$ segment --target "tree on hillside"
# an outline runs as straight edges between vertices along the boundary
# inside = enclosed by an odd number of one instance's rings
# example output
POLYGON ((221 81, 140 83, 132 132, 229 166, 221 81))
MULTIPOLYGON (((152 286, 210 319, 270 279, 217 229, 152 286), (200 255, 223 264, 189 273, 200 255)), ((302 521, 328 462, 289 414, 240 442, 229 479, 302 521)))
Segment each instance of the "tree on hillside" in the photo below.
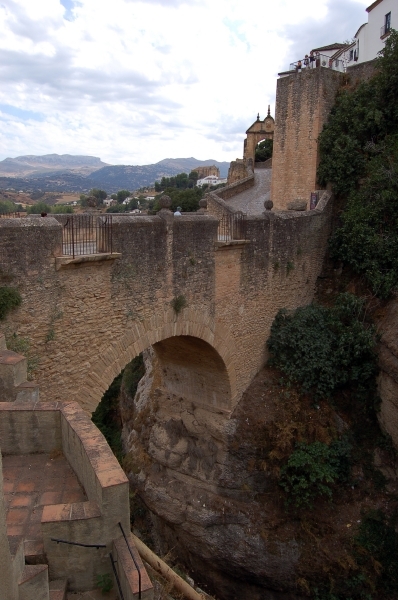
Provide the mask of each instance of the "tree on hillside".
POLYGON ((181 173, 171 177, 162 177, 160 182, 155 182, 155 191, 164 191, 165 189, 174 188, 181 190, 187 189, 191 189, 195 187, 198 177, 198 173, 192 170, 188 177, 187 173, 181 173))
POLYGON ((117 202, 121 204, 124 200, 130 196, 130 191, 126 190, 119 190, 116 195, 117 199, 117 202))
POLYGON ((27 209, 28 214, 36 214, 47 213, 51 213, 51 206, 50 206, 43 202, 37 202, 35 205, 31 206, 30 205, 27 209))
MULTIPOLYGON (((179 190, 175 188, 166 188, 165 193, 170 197, 172 201, 171 210, 175 211, 177 209, 177 205, 181 207, 183 212, 196 212, 199 208, 199 200, 203 197, 204 193, 201 188, 196 187, 192 189, 179 190)), ((159 197, 155 200, 154 210, 159 210, 159 197)))
POLYGON ((6 214, 20 210, 13 202, 6 200, 2 201, 0 201, 0 214, 6 214))
POLYGON ((93 196, 99 201, 98 204, 102 204, 104 199, 108 198, 107 197, 107 192, 103 190, 95 188, 93 188, 88 195, 93 196))

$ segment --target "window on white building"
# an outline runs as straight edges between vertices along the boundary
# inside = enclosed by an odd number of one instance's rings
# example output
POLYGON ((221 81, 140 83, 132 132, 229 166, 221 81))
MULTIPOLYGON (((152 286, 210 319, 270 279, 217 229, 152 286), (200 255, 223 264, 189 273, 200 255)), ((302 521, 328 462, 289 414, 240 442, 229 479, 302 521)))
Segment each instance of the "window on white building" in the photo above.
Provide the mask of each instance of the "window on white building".
POLYGON ((390 12, 385 15, 385 33, 389 32, 391 28, 391 12, 390 12))

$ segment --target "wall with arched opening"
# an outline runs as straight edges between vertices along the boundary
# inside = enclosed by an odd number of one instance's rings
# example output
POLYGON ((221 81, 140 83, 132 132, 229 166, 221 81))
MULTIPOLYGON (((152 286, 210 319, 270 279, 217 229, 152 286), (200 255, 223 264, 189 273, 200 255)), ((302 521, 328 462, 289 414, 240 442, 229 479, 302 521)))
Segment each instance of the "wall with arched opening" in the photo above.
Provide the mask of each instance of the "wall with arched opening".
POLYGON ((103 394, 107 390, 114 379, 130 361, 143 351, 152 346, 160 362, 165 367, 164 386, 174 393, 182 395, 183 390, 189 399, 209 408, 225 410, 230 411, 233 407, 237 398, 235 359, 235 342, 227 329, 199 311, 192 309, 185 309, 178 316, 171 310, 156 314, 150 319, 140 323, 134 323, 121 339, 111 344, 88 370, 82 386, 75 390, 74 397, 88 412, 94 412, 103 394), (190 385, 195 389, 189 392, 190 385))

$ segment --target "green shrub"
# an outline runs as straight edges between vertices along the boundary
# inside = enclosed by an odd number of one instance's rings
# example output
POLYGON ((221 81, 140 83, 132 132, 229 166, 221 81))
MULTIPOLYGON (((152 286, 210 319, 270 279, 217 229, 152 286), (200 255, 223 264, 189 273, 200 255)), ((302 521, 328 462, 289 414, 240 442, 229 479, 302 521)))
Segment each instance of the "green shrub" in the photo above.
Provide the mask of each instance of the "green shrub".
POLYGON ((315 398, 332 396, 337 389, 347 385, 355 386, 359 389, 369 389, 369 381, 374 381, 374 376, 377 371, 375 348, 375 331, 373 326, 367 326, 363 321, 364 312, 362 301, 351 294, 341 294, 337 299, 333 309, 314 304, 297 309, 294 313, 289 313, 284 309, 279 311, 272 325, 270 337, 267 343, 271 356, 269 364, 281 369, 289 380, 300 383, 304 392, 313 394, 315 398))
POLYGON ((287 464, 282 467, 279 483, 289 495, 288 503, 292 503, 297 507, 311 507, 314 499, 320 496, 331 498, 333 485, 337 483, 344 483, 349 479, 351 446, 345 437, 328 445, 318 441, 311 444, 298 443, 295 449, 288 459, 287 464))
POLYGON ((97 575, 97 587, 102 590, 102 595, 111 591, 113 587, 113 580, 111 574, 108 573, 100 575, 97 575))
POLYGON ((179 295, 172 300, 171 304, 176 314, 178 314, 187 306, 187 302, 185 296, 183 295, 179 295))
POLYGON ((0 288, 0 320, 4 320, 9 311, 21 304, 22 300, 20 293, 14 288, 6 286, 0 288))

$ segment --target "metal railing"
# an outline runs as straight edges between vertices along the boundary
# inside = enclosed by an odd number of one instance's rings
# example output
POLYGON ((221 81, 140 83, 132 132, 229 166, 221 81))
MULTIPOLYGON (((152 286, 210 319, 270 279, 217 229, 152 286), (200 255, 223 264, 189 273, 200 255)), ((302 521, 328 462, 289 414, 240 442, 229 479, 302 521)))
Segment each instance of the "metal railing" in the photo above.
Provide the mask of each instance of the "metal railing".
POLYGON ((88 544, 76 542, 74 542, 62 539, 56 538, 50 538, 50 539, 58 544, 60 543, 70 545, 88 548, 96 548, 97 550, 100 548, 106 548, 106 544, 88 544))
POLYGON ((235 213, 225 214, 221 217, 218 227, 217 240, 220 241, 246 240, 246 223, 246 215, 240 211, 235 213))
POLYGON ((120 580, 115 566, 116 562, 113 557, 112 553, 110 553, 109 556, 111 562, 112 568, 118 587, 120 598, 122 600, 124 600, 124 596, 122 590, 120 580))
POLYGON ((141 600, 141 596, 142 592, 141 591, 142 587, 141 580, 141 572, 138 564, 134 556, 131 548, 121 523, 119 521, 119 526, 121 530, 131 557, 137 570, 138 576, 139 594, 138 598, 141 600))
POLYGON ((380 32, 380 39, 389 33, 390 33, 391 29, 391 25, 387 24, 385 24, 381 27, 380 32))
POLYGON ((81 215, 73 215, 67 217, 63 227, 62 246, 63 255, 70 255, 74 258, 79 255, 88 255, 100 253, 112 253, 112 215, 102 216, 83 214, 81 215))
POLYGON ((314 54, 316 55, 306 57, 300 60, 290 63, 289 70, 292 71, 303 71, 307 69, 314 69, 319 67, 330 68, 337 71, 345 72, 346 66, 345 61, 341 59, 333 59, 326 55, 320 54, 314 54))

